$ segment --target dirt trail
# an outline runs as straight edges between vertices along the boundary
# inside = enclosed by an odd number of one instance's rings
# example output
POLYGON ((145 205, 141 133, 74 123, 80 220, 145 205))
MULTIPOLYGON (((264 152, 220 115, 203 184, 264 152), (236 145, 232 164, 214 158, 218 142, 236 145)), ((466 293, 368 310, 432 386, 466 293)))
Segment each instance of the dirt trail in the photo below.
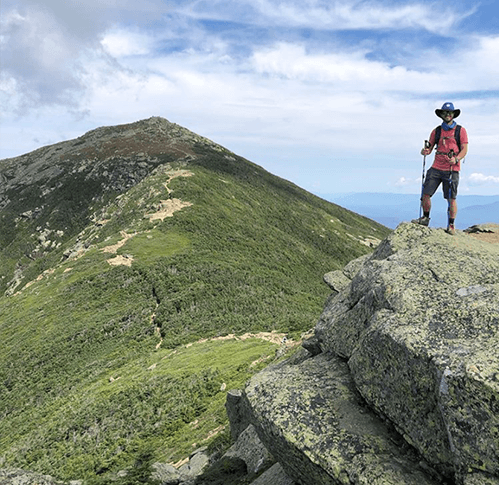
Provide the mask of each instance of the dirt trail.
POLYGON ((101 251, 107 253, 111 253, 116 254, 118 250, 119 249, 131 238, 137 234, 135 233, 130 234, 125 231, 120 231, 120 235, 124 238, 117 243, 103 248, 101 251))
MULTIPOLYGON (((193 204, 189 202, 184 202, 179 199, 172 198, 167 200, 161 200, 157 211, 153 213, 144 215, 151 220, 159 220, 163 221, 165 217, 172 217, 174 213, 193 204)), ((102 249, 103 252, 115 254, 130 238, 134 237, 137 233, 130 234, 125 231, 121 231, 120 234, 124 238, 117 243, 106 247, 102 249)), ((122 265, 131 266, 134 258, 130 256, 118 255, 113 258, 107 260, 109 265, 122 265)), ((171 174, 167 181, 163 184, 167 191, 168 195, 172 192, 168 185, 175 178, 193 176, 194 174, 186 170, 179 170, 171 174)))
MULTIPOLYGON (((162 221, 167 217, 172 217, 175 212, 180 210, 185 207, 192 206, 192 203, 188 202, 184 202, 179 199, 172 198, 167 200, 160 200, 160 206, 156 212, 151 214, 146 214, 146 217, 150 218, 150 220, 155 220, 159 219, 162 221)), ((172 191, 168 186, 171 181, 175 178, 180 177, 186 177, 193 176, 193 173, 185 170, 181 170, 173 173, 164 185, 169 195, 172 191)))
POLYGON ((272 331, 272 332, 246 333, 242 335, 237 336, 234 334, 229 334, 225 336, 216 337, 201 339, 195 342, 190 343, 185 345, 188 347, 198 343, 203 343, 208 341, 227 340, 245 340, 255 338, 265 340, 278 345, 286 341, 286 334, 272 331))

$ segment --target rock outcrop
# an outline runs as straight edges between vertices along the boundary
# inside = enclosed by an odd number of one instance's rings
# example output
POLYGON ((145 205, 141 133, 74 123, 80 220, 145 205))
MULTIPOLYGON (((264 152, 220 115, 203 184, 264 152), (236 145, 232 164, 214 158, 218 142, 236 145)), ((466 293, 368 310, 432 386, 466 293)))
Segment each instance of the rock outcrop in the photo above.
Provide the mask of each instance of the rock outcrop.
POLYGON ((352 262, 340 273, 331 273, 324 279, 333 290, 316 327, 314 338, 293 358, 270 367, 253 377, 240 397, 233 394, 231 403, 238 408, 229 413, 237 427, 246 422, 251 423, 268 449, 295 482, 306 485, 331 484, 414 484, 499 485, 499 245, 486 243, 460 232, 454 238, 443 231, 410 224, 402 224, 368 256, 352 262))
POLYGON ((82 485, 82 481, 78 480, 74 480, 69 482, 65 482, 54 479, 53 477, 19 469, 0 469, 0 484, 3 485, 82 485))

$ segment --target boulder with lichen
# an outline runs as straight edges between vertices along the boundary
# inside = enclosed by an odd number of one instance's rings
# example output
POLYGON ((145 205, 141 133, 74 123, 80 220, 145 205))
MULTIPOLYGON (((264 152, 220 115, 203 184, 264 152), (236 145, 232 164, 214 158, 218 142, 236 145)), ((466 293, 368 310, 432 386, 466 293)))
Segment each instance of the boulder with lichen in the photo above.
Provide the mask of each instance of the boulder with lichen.
POLYGON ((454 238, 441 230, 403 223, 369 256, 348 265, 341 276, 326 279, 334 288, 316 327, 312 354, 304 350, 300 358, 270 367, 252 378, 243 394, 243 407, 264 442, 289 475, 299 483, 329 484, 398 483, 499 484, 499 246, 480 241, 460 231, 454 238))

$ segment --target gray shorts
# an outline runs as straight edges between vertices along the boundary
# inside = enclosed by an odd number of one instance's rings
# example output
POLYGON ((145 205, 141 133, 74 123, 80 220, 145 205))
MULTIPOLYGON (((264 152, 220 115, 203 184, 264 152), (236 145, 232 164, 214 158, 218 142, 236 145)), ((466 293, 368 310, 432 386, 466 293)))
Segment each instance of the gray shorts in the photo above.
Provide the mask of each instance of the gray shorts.
POLYGON ((427 172, 423 186, 423 194, 432 196, 442 182, 443 196, 445 199, 449 199, 449 187, 450 189, 450 199, 456 199, 459 180, 459 171, 442 171, 431 167, 427 172), (452 174, 452 183, 449 179, 450 174, 452 174))

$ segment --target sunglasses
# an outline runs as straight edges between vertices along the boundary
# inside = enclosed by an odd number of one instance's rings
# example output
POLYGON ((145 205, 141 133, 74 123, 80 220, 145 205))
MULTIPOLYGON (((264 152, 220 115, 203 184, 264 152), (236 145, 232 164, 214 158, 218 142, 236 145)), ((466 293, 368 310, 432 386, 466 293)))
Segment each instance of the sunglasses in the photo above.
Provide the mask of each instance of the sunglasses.
POLYGON ((454 111, 450 111, 446 110, 441 112, 442 116, 447 116, 449 115, 453 116, 454 115, 454 111))

